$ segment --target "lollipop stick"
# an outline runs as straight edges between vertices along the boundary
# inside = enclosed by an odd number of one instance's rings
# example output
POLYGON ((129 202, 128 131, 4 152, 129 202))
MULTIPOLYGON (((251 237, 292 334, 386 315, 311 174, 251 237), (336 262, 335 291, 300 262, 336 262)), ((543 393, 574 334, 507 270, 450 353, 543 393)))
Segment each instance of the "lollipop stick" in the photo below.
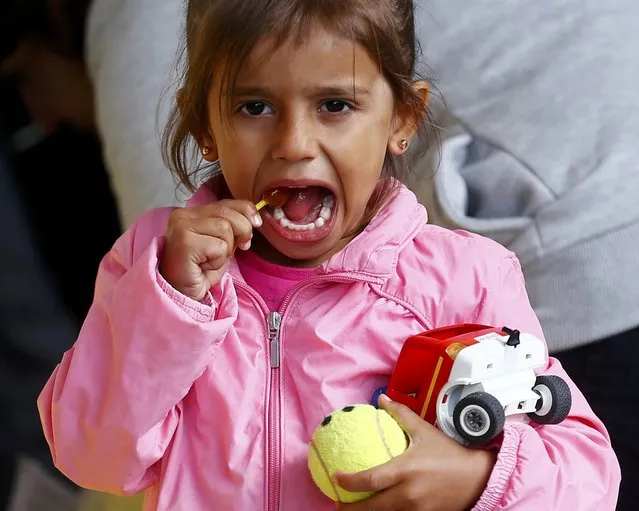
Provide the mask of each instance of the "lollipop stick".
POLYGON ((264 199, 260 200, 255 206, 258 211, 260 210, 268 204, 268 201, 264 199))

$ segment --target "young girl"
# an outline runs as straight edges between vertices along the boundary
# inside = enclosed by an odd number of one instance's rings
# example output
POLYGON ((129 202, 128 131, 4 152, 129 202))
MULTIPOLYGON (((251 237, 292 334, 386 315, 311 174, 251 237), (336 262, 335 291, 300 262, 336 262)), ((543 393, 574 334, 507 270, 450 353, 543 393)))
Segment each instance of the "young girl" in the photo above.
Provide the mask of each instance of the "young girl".
MULTIPOLYGON (((314 428, 335 408, 367 400, 388 379, 405 338, 429 328, 465 322, 510 326, 542 336, 540 327, 528 300, 518 262, 511 252, 479 236, 428 226, 425 210, 398 181, 410 139, 425 132, 427 83, 411 82, 416 58, 412 1, 328 0, 189 0, 186 24, 187 43, 185 79, 167 132, 168 158, 181 181, 194 186, 197 177, 189 166, 193 139, 205 160, 220 165, 184 208, 154 210, 141 217, 104 258, 97 279, 95 301, 74 347, 66 353, 37 403, 55 463, 70 479, 88 488, 129 495, 146 489, 146 510, 331 510, 336 506, 314 486, 307 468, 308 445, 314 428), (284 206, 257 210, 254 204, 276 189, 289 200, 284 206)), ((605 428, 573 385, 573 408, 567 420, 551 427, 509 421, 495 450, 466 449, 400 405, 381 400, 412 438, 409 450, 391 462, 368 472, 339 475, 336 482, 347 490, 377 492, 364 502, 340 507, 345 510, 557 510, 614 509, 620 474, 605 428)), ((552 357, 544 373, 568 377, 552 357)))

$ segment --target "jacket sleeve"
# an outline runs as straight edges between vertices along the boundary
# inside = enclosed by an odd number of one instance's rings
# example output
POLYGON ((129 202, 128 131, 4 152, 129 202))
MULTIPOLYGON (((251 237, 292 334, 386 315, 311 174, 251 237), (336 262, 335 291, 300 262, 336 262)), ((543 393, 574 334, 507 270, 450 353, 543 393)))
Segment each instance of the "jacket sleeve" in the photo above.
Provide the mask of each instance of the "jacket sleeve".
MULTIPOLYGON (((506 422, 497 461, 486 489, 475 507, 475 511, 493 511, 506 509, 560 511, 569 509, 573 511, 590 510, 615 510, 620 480, 620 468, 605 427, 593 412, 582 394, 570 379, 557 360, 551 357, 543 374, 559 375, 569 384, 572 394, 572 408, 567 418, 558 425, 539 425, 531 423, 506 422)), ((528 299, 519 263, 512 254, 504 259, 498 269, 498 275, 492 279, 493 287, 488 289, 478 311, 477 323, 510 326, 534 334, 543 339, 541 327, 528 299)))
POLYGON ((159 462, 170 442, 180 420, 182 399, 211 362, 237 315, 237 302, 230 277, 225 277, 201 304, 175 291, 156 270, 163 239, 154 237, 140 255, 134 258, 135 225, 117 241, 101 263, 98 273, 94 300, 75 343, 64 355, 38 398, 38 407, 45 436, 57 468, 81 487, 128 496, 152 485, 158 480, 159 462))

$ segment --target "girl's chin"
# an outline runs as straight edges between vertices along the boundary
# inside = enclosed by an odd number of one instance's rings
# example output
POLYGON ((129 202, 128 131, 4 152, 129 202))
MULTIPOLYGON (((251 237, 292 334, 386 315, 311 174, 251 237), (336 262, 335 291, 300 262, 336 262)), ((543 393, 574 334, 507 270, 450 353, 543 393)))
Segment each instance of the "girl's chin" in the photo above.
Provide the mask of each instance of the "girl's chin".
POLYGON ((317 240, 309 241, 302 241, 298 238, 291 240, 287 237, 282 237, 268 226, 260 229, 261 235, 271 248, 266 250, 259 250, 264 258, 274 263, 287 266, 308 267, 315 267, 320 265, 341 249, 346 243, 338 237, 335 241, 330 234, 334 234, 334 231, 317 240))

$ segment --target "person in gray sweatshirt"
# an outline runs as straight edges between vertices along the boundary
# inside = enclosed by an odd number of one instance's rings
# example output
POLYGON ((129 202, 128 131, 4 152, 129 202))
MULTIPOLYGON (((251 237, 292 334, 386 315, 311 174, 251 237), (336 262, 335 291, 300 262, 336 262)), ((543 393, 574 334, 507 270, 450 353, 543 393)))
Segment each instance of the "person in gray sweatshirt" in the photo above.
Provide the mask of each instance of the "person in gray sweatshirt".
MULTIPOLYGON (((639 3, 634 0, 508 0, 420 0, 416 17, 426 65, 421 70, 434 79, 436 107, 442 114, 444 144, 439 167, 433 172, 429 159, 415 161, 420 178, 417 189, 431 213, 431 221, 484 234, 513 249, 522 263, 532 304, 542 322, 550 349, 558 356, 609 429, 623 472, 619 509, 633 509, 639 495, 639 454, 633 433, 639 429, 639 415, 632 405, 639 402, 639 385, 633 378, 639 371, 639 286, 634 272, 639 251, 639 143, 639 96, 635 87, 639 80, 639 29, 639 3)), ((125 224, 141 212, 160 203, 181 203, 172 180, 160 161, 157 109, 166 93, 174 93, 170 83, 181 23, 179 0, 94 0, 88 22, 87 61, 96 91, 98 125, 125 224)))
POLYGON ((443 126, 443 146, 437 169, 424 160, 416 162, 422 177, 420 186, 434 222, 487 235, 515 251, 522 264, 530 299, 542 323, 550 350, 554 352, 607 426, 620 461, 623 475, 618 510, 636 509, 639 492, 639 448, 634 435, 639 431, 639 382, 633 378, 639 374, 639 164, 639 96, 636 91, 639 80, 639 3, 633 0, 549 0, 533 2, 528 0, 429 0, 420 2, 419 31, 423 52, 422 72, 435 78, 438 116, 443 126))

